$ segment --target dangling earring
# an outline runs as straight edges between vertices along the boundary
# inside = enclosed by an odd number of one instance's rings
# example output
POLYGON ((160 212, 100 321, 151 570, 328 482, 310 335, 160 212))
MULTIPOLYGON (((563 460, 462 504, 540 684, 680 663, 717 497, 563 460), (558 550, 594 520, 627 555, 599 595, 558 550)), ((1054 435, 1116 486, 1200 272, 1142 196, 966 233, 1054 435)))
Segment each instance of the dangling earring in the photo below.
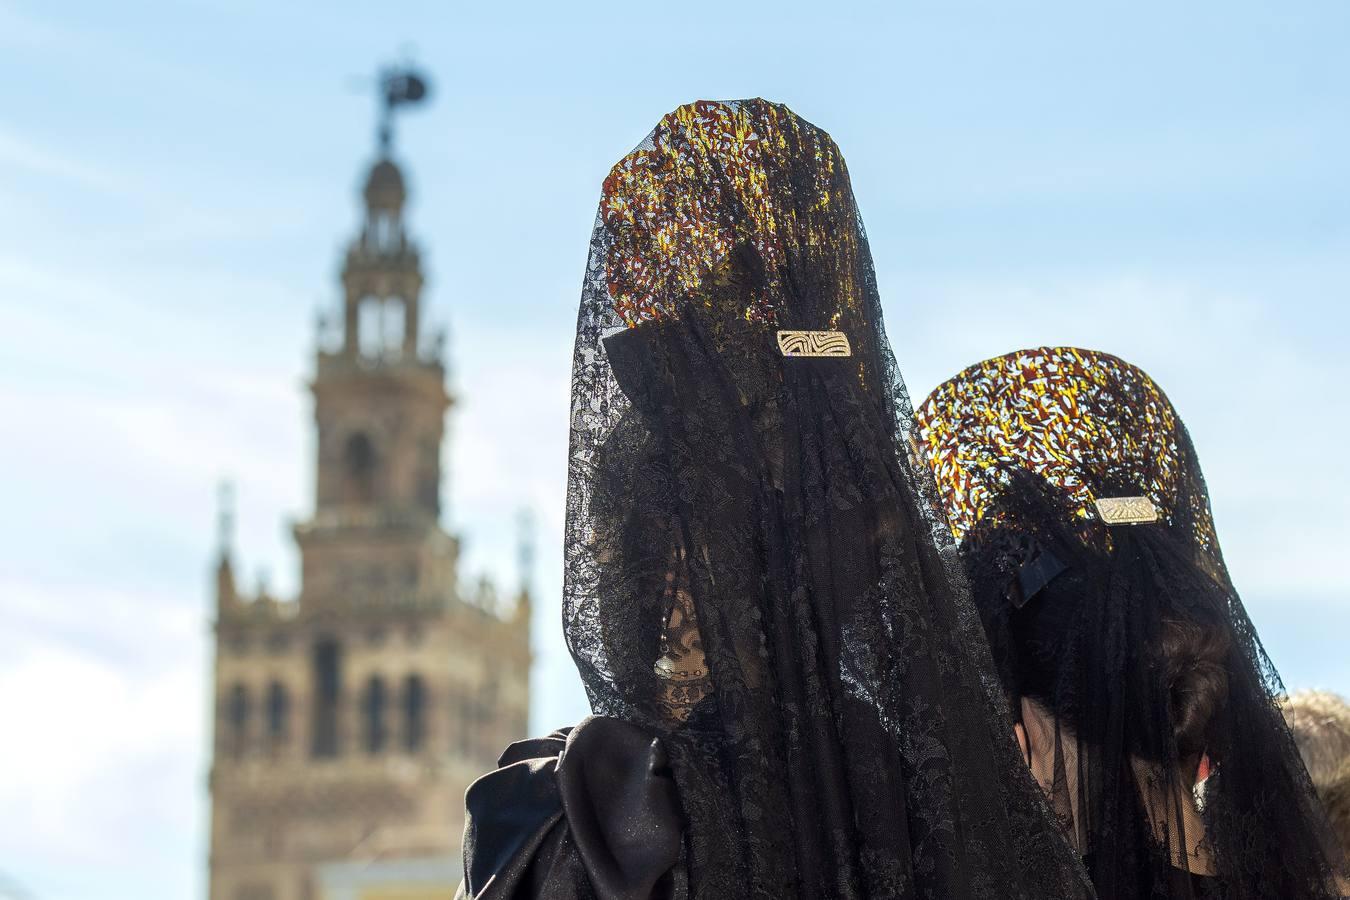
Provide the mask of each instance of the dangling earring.
POLYGON ((662 624, 659 648, 660 654, 653 666, 653 670, 658 677, 668 680, 675 678, 677 661, 670 651, 670 630, 671 620, 674 612, 673 595, 673 589, 674 573, 669 571, 665 575, 666 584, 663 594, 664 605, 667 609, 662 624))

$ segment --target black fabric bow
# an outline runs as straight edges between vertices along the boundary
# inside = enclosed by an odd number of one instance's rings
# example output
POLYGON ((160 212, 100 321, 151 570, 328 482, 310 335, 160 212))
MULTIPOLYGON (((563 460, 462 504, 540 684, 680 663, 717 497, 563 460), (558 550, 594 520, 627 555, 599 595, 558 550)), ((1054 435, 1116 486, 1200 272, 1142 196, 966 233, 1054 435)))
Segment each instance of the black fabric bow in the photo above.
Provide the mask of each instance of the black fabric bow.
POLYGON ((503 900, 521 895, 573 900, 643 900, 676 896, 669 875, 681 854, 683 823, 677 792, 661 742, 642 729, 616 719, 590 716, 574 728, 560 730, 544 738, 513 743, 498 761, 501 767, 477 780, 466 792, 467 816, 464 843, 465 877, 459 896, 468 900, 503 900))
POLYGON ((1020 610, 1057 577, 1068 569, 1067 565, 1047 549, 1036 544, 1033 557, 1021 565, 1017 574, 1019 590, 1012 598, 1013 607, 1020 610))

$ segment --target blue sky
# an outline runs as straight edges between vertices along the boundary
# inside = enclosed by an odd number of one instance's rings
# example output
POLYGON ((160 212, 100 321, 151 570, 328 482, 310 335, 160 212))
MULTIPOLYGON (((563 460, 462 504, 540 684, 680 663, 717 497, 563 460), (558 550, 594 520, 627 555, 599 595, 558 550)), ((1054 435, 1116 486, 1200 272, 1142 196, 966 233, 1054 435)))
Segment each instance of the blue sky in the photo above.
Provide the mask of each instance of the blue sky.
POLYGON ((1350 569, 1341 563, 1350 533, 1346 364, 1350 293, 1350 6, 1342 2, 984 3, 385 4, 226 2, 0 2, 0 524, 0 894, 11 881, 39 900, 173 900, 204 896, 209 578, 216 481, 237 481, 243 571, 289 593, 297 576, 286 524, 309 510, 312 445, 306 392, 316 312, 335 303, 338 253, 357 223, 356 189, 373 147, 372 71, 407 50, 431 72, 436 98, 399 124, 399 149, 413 188, 412 226, 426 245, 431 320, 448 325, 458 405, 447 451, 449 524, 467 534, 467 574, 513 579, 515 510, 531 505, 538 521, 536 727, 575 720, 585 704, 557 632, 568 361, 586 245, 603 174, 668 110, 691 99, 764 96, 784 103, 833 134, 847 156, 876 259, 892 343, 916 396, 972 361, 1022 346, 1069 342, 1115 352, 1150 371, 1182 411, 1204 462, 1229 565, 1285 682, 1350 691, 1350 569))

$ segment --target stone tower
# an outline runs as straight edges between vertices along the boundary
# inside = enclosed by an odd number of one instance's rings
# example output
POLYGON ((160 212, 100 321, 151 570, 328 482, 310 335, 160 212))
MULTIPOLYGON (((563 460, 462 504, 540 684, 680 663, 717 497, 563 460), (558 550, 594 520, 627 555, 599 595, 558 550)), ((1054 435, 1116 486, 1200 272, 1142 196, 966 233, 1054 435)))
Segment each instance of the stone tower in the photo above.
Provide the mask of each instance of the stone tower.
POLYGON ((210 900, 350 900, 380 896, 450 899, 459 878, 464 790, 509 742, 525 736, 528 710, 529 596, 523 587, 509 609, 501 609, 489 582, 464 591, 457 569, 458 540, 441 527, 444 420, 450 407, 440 340, 425 341, 421 332, 423 279, 418 250, 404 227, 406 188, 401 171, 389 157, 387 136, 363 189, 364 223, 345 254, 340 335, 321 334, 312 388, 318 442, 313 516, 293 527, 302 565, 299 599, 281 601, 262 591, 245 597, 236 586, 228 538, 223 539, 216 577, 215 736, 211 774, 210 900))

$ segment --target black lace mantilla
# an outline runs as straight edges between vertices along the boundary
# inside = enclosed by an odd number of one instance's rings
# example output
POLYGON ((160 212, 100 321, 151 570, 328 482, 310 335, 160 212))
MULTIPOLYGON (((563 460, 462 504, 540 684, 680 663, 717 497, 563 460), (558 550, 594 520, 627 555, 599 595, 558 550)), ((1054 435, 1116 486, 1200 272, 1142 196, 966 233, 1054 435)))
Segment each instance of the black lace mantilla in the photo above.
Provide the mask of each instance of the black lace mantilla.
POLYGON ((1336 883, 1342 861, 1277 704, 1283 688, 1223 564, 1205 481, 1192 440, 1170 400, 1145 372, 1114 356, 1081 348, 1049 347, 1018 351, 971 366, 935 390, 918 413, 920 441, 938 480, 1005 688, 1024 727, 1032 766, 1089 867, 1099 897, 1250 900, 1338 898, 1348 885, 1336 883), (1103 498, 1146 498, 1155 521, 1109 526, 1096 503, 1103 498))
POLYGON ((607 178, 591 246, 579 313, 573 368, 563 627, 595 711, 657 733, 669 755, 687 825, 683 864, 695 898, 1069 898, 1089 895, 1082 871, 1018 754, 979 621, 950 556, 930 477, 913 456, 910 403, 883 329, 875 275, 843 159, 829 136, 779 105, 753 100, 689 105, 670 114, 607 178), (843 332, 852 355, 786 359, 775 340, 778 329, 843 332))

